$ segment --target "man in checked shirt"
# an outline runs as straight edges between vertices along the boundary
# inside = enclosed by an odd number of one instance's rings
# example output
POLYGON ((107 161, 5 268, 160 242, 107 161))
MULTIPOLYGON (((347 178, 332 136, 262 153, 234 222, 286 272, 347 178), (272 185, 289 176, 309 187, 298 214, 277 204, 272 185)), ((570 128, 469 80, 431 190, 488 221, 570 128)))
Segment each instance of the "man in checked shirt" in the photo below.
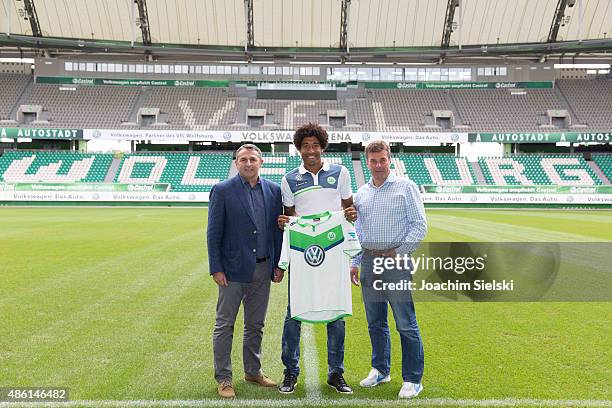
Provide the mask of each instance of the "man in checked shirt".
POLYGON ((390 304, 401 340, 403 385, 399 393, 399 398, 414 398, 423 390, 422 381, 424 362, 423 345, 416 318, 414 304, 409 290, 380 290, 380 284, 372 284, 377 280, 389 283, 398 283, 405 279, 411 280, 411 261, 408 269, 403 269, 398 266, 381 272, 374 269, 374 265, 381 265, 384 258, 410 255, 424 238, 427 231, 425 213, 417 185, 411 180, 397 176, 390 171, 391 155, 389 145, 381 140, 372 142, 365 148, 366 162, 372 174, 372 179, 360 188, 354 198, 354 206, 344 210, 348 219, 357 215, 356 232, 364 250, 362 255, 354 258, 351 270, 351 280, 356 285, 361 285, 372 348, 372 368, 367 377, 360 382, 361 387, 371 387, 390 381, 390 338, 388 322, 388 304, 390 304), (359 264, 361 268, 361 279, 359 275, 359 264))

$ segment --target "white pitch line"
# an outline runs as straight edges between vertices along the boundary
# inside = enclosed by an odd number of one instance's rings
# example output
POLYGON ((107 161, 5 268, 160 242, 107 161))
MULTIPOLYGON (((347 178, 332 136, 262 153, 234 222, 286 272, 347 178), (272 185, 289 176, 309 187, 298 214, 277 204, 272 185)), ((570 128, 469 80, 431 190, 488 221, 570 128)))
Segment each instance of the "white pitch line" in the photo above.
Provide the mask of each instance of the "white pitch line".
POLYGON ((319 384, 319 366, 316 342, 313 325, 309 324, 302 324, 301 326, 304 345, 304 354, 302 358, 304 363, 305 372, 304 379, 307 400, 317 400, 321 399, 321 392, 319 384))
POLYGON ((9 408, 30 406, 35 407, 124 407, 128 408, 139 407, 249 407, 260 406, 264 407, 311 406, 318 407, 341 406, 375 407, 382 406, 386 407, 393 406, 444 406, 467 407, 516 407, 520 406, 541 407, 612 407, 612 400, 561 400, 506 398, 502 399, 464 399, 442 398, 418 398, 409 400, 385 399, 354 399, 349 397, 345 398, 340 397, 336 399, 328 398, 311 399, 307 398, 295 399, 236 399, 230 400, 212 399, 190 400, 78 400, 63 402, 14 403, 0 402, 0 408, 9 408))

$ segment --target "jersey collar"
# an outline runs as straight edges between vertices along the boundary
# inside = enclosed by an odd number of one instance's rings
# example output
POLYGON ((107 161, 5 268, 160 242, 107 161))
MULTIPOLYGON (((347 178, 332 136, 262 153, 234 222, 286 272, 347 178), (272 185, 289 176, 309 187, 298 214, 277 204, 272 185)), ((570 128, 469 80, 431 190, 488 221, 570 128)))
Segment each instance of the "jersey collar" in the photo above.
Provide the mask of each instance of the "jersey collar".
POLYGON ((331 218, 332 214, 330 211, 325 211, 325 212, 317 214, 308 215, 302 216, 297 219, 296 223, 302 227, 313 226, 313 227, 321 223, 325 222, 331 218), (305 221, 312 221, 314 222, 303 222, 305 221), (317 219, 318 221, 313 221, 317 219))
MULTIPOLYGON (((329 171, 330 165, 327 161, 324 160, 322 161, 323 165, 320 171, 322 170, 325 171, 329 171)), ((299 173, 301 174, 310 173, 309 171, 305 169, 303 162, 302 162, 299 167, 299 173)))

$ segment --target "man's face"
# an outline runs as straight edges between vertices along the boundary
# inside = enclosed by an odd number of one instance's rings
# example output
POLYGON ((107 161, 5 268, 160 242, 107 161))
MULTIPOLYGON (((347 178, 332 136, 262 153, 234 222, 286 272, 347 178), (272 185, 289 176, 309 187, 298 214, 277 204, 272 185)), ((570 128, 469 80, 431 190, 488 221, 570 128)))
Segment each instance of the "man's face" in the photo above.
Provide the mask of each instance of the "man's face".
POLYGON ((247 179, 251 179, 257 177, 263 161, 259 156, 255 150, 248 149, 244 149, 240 151, 236 159, 236 166, 239 173, 243 178, 247 179))
POLYGON ((381 151, 379 152, 373 152, 368 154, 367 161, 367 165, 375 179, 382 180, 386 179, 390 173, 390 159, 387 151, 381 151))
POLYGON ((311 166, 313 167, 319 165, 321 161, 321 155, 323 150, 319 141, 316 137, 312 136, 306 136, 302 141, 300 152, 303 161, 306 166, 311 166))

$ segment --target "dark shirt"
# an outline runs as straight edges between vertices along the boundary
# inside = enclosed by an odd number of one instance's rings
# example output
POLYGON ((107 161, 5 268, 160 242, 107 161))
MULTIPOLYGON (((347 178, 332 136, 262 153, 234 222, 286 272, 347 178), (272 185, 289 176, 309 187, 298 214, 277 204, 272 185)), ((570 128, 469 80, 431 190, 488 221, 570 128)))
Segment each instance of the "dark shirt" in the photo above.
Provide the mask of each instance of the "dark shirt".
POLYGON ((269 253, 268 248, 268 236, 266 227, 267 223, 265 206, 261 181, 259 178, 255 187, 251 187, 250 183, 240 176, 249 200, 248 204, 249 204, 255 222, 256 228, 253 232, 257 237, 256 257, 259 258, 267 257, 269 253))

